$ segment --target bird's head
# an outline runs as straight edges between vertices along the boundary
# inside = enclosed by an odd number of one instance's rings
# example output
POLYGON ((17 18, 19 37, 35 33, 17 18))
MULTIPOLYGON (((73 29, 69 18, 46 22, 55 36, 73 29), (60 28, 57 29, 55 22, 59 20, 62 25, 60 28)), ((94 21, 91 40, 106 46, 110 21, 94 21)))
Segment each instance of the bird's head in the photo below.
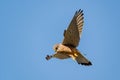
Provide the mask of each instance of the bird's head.
POLYGON ((56 44, 53 46, 53 50, 56 52, 57 52, 59 45, 60 44, 56 44))

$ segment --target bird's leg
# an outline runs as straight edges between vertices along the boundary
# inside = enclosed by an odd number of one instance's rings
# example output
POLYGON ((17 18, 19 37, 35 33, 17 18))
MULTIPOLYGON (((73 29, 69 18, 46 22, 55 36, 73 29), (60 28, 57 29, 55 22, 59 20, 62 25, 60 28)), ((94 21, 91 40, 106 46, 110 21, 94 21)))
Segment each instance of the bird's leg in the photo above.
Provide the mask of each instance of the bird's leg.
POLYGON ((46 60, 48 60, 52 58, 54 56, 50 55, 47 55, 46 58, 46 60))
POLYGON ((68 55, 74 60, 75 60, 75 56, 73 55, 68 55))

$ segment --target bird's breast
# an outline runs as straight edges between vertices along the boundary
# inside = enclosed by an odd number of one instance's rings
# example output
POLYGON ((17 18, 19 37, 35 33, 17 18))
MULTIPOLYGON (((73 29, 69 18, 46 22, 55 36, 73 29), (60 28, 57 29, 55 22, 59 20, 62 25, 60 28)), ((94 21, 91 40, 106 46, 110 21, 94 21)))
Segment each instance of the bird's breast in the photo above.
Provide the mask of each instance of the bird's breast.
POLYGON ((71 54, 72 51, 70 47, 66 46, 61 44, 58 49, 58 53, 59 51, 62 52, 70 52, 71 54))

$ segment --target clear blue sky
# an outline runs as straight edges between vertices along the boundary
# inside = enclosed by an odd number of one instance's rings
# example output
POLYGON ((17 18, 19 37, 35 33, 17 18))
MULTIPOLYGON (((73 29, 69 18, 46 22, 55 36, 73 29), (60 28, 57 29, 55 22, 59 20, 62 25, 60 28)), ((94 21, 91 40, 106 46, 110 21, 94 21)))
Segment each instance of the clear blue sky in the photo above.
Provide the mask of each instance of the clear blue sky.
POLYGON ((0 80, 67 80, 120 80, 120 41, 120 1, 118 0, 62 0, 0 0, 0 80), (94 64, 89 67, 79 65, 71 59, 64 60, 52 59, 49 61, 44 60, 47 54, 53 54, 54 52, 52 48, 54 44, 62 42, 63 36, 63 32, 67 27, 73 16, 76 10, 83 9, 84 11, 84 21, 85 21, 82 35, 79 48, 78 49, 94 64))

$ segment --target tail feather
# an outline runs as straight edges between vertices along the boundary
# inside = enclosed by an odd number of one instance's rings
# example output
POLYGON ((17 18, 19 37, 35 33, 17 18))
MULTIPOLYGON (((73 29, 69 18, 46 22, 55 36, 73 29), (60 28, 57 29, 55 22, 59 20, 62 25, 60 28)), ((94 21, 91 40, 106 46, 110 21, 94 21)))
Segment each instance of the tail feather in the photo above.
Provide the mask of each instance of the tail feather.
POLYGON ((77 57, 74 59, 78 62, 76 63, 87 66, 92 65, 92 63, 80 53, 79 53, 77 57))

